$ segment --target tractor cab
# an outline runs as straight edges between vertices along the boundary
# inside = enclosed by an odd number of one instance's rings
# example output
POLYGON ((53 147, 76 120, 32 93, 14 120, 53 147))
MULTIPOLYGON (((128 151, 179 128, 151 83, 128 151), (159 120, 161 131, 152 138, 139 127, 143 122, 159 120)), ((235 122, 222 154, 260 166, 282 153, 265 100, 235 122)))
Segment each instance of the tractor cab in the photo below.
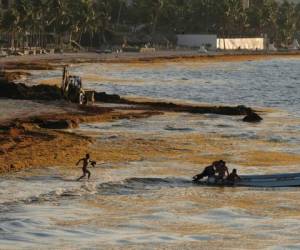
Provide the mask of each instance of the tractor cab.
POLYGON ((88 104, 88 102, 94 102, 94 91, 85 90, 83 89, 81 77, 77 76, 69 75, 69 73, 65 66, 63 72, 63 76, 61 88, 62 94, 65 99, 75 103, 77 103, 81 105, 84 104, 88 104))
POLYGON ((81 89, 82 87, 82 81, 80 77, 78 76, 71 76, 67 77, 70 79, 68 79, 69 83, 69 88, 72 87, 72 88, 81 89))

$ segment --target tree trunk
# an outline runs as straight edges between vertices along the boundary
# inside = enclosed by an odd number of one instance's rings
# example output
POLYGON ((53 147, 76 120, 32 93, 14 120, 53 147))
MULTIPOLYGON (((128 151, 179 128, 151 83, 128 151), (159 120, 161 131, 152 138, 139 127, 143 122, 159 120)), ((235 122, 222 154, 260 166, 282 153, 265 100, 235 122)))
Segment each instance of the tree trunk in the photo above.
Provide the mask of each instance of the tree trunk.
POLYGON ((11 48, 15 48, 15 33, 14 30, 11 34, 11 48))
POLYGON ((159 12, 159 7, 156 11, 153 21, 152 29, 151 34, 153 35, 156 31, 157 24, 159 15, 160 10, 159 12))
POLYGON ((90 48, 92 48, 92 44, 93 36, 91 32, 89 36, 90 38, 90 48))
POLYGON ((104 29, 101 33, 102 37, 102 42, 105 44, 107 44, 107 42, 105 34, 105 30, 104 29))
POLYGON ((81 31, 79 37, 79 44, 81 45, 83 33, 83 31, 81 31))
POLYGON ((117 24, 117 28, 119 26, 121 14, 123 5, 123 3, 121 0, 118 13, 117 24))
POLYGON ((71 29, 69 36, 69 43, 71 43, 73 34, 73 31, 71 29))

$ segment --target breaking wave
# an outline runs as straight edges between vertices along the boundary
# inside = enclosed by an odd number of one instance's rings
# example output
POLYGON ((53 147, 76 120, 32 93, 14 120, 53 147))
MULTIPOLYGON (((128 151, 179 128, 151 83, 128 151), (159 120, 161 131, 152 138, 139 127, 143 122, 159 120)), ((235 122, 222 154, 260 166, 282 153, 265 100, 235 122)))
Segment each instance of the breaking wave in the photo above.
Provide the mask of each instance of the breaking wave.
POLYGON ((39 203, 46 202, 53 202, 57 201, 61 199, 76 199, 84 196, 97 194, 102 195, 132 195, 137 194, 144 193, 150 190, 158 190, 163 188, 167 188, 184 187, 192 186, 192 182, 190 180, 181 178, 129 178, 122 181, 116 182, 109 182, 101 183, 89 182, 81 183, 79 187, 71 188, 58 188, 54 190, 44 193, 23 198, 9 202, 0 203, 0 212, 5 212, 9 207, 10 209, 14 206, 20 203, 27 204, 39 203))

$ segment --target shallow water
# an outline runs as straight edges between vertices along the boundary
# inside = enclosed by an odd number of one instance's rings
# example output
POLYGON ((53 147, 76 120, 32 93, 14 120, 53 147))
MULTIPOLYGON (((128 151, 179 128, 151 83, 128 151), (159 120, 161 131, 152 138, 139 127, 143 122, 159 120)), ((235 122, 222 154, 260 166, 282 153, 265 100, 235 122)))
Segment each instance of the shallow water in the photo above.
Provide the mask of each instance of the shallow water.
MULTIPOLYGON (((264 120, 261 124, 246 124, 241 122, 241 117, 231 117, 215 115, 169 114, 142 119, 126 120, 96 124, 84 124, 75 132, 91 135, 99 142, 119 144, 124 138, 150 140, 158 144, 160 140, 169 141, 177 152, 175 156, 141 156, 141 161, 105 162, 92 169, 92 181, 74 182, 80 174, 80 169, 68 169, 57 167, 38 170, 29 170, 0 178, 0 249, 121 249, 197 249, 202 248, 223 249, 300 249, 300 188, 265 189, 257 188, 220 188, 195 186, 189 182, 191 176, 199 171, 202 166, 189 159, 190 155, 208 155, 209 159, 213 159, 215 154, 193 139, 202 134, 211 141, 223 139, 227 143, 222 152, 231 156, 230 167, 237 167, 242 174, 286 172, 299 172, 299 163, 285 161, 281 164, 268 164, 264 162, 247 165, 242 153, 261 151, 300 155, 300 93, 299 76, 300 60, 279 59, 267 61, 205 64, 197 63, 140 64, 82 65, 73 67, 72 72, 82 74, 89 87, 123 95, 175 99, 182 102, 189 101, 211 103, 252 105, 261 109, 272 108, 263 114, 264 120)), ((45 78, 57 78, 61 72, 54 71, 41 76, 36 72, 32 79, 37 82, 45 78)))
MULTIPOLYGON (((105 249, 110 247, 121 248, 127 248, 133 245, 137 248, 147 247, 149 249, 154 246, 161 247, 171 245, 179 247, 181 243, 208 245, 217 247, 226 246, 230 248, 247 248, 253 246, 257 248, 287 246, 298 246, 300 234, 299 209, 300 193, 298 188, 284 189, 212 188, 198 187, 191 184, 186 177, 145 176, 140 173, 142 168, 155 164, 157 168, 166 168, 166 163, 154 162, 131 163, 126 166, 118 166, 118 171, 112 166, 103 169, 99 168, 93 170, 93 179, 89 182, 79 182, 72 181, 77 176, 75 170, 64 171, 54 168, 45 170, 26 172, 27 177, 15 176, 10 176, 9 180, 2 178, 1 183, 6 186, 6 194, 1 193, 1 198, 5 197, 1 204, 0 225, 0 240, 2 249, 24 249, 41 248, 58 249, 101 248, 105 249), (22 185, 22 191, 18 190, 17 196, 13 194, 18 185, 22 185), (237 240, 241 241, 237 247, 233 242, 237 240), (118 181, 115 175, 124 178, 118 181), (13 183, 18 183, 14 188, 13 183), (9 198, 5 195, 10 193, 9 198)), ((173 168, 179 167, 174 163, 173 168)))
MULTIPOLYGON (((183 101, 193 101, 197 102, 218 104, 248 105, 258 107, 282 108, 290 111, 294 113, 300 114, 300 84, 299 80, 300 76, 300 60, 293 58, 286 58, 261 61, 232 62, 212 63, 190 62, 183 62, 132 64, 99 64, 74 66, 70 68, 72 74, 81 75, 88 87, 101 91, 105 91, 109 93, 119 94, 123 96, 140 96, 156 98, 171 99, 175 99, 183 101)), ((54 71, 46 74, 46 78, 61 78, 61 71, 54 71)), ((41 75, 39 71, 33 78, 36 83, 45 78, 45 72, 41 75)))

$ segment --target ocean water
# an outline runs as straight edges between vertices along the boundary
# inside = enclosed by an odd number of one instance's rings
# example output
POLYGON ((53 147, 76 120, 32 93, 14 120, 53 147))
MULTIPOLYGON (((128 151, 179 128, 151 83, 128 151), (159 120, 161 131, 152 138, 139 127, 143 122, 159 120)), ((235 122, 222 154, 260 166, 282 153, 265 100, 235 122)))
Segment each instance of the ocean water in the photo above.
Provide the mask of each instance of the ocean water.
POLYGON ((190 62, 159 64, 144 64, 143 67, 133 65, 111 64, 107 65, 101 64, 95 64, 94 66, 86 65, 72 68, 72 73, 81 75, 86 81, 91 88, 117 94, 124 96, 141 96, 154 98, 171 99, 175 99, 183 101, 191 101, 204 103, 238 105, 246 105, 260 107, 281 108, 295 113, 300 114, 300 59, 278 59, 263 61, 229 62, 209 64, 190 62))
MULTIPOLYGON (((82 77, 86 87, 100 91, 105 91, 109 93, 118 94, 122 96, 136 96, 141 97, 169 99, 183 101, 218 104, 239 105, 247 105, 257 107, 281 108, 290 111, 299 115, 300 109, 300 73, 299 68, 300 64, 300 60, 296 58, 286 58, 282 59, 278 59, 254 61, 232 62, 207 63, 183 61, 181 62, 159 63, 117 64, 90 64, 74 65, 69 68, 71 74, 78 75, 82 77)), ((42 80, 47 79, 52 79, 60 82, 62 72, 59 70, 44 72, 38 71, 34 72, 30 82, 38 83, 42 80)))
MULTIPOLYGON (((265 189, 259 188, 220 188, 195 186, 190 181, 191 176, 204 167, 184 157, 199 146, 192 138, 202 135, 210 139, 221 138, 230 145, 223 148, 232 160, 229 167, 237 167, 242 174, 286 172, 300 172, 300 163, 285 161, 281 164, 260 164, 256 162, 246 166, 241 152, 262 151, 300 156, 300 59, 276 59, 263 61, 228 62, 206 64, 195 62, 140 64, 106 64, 78 65, 71 67, 72 73, 81 75, 89 88, 127 96, 166 99, 181 102, 238 105, 248 105, 262 111, 264 121, 260 124, 246 124, 241 122, 241 117, 231 117, 215 115, 167 114, 148 118, 82 125, 74 132, 95 137, 96 141, 116 145, 125 138, 151 140, 158 143, 163 140, 174 142, 173 146, 177 151, 176 157, 160 155, 151 157, 141 155, 140 161, 103 162, 93 169, 91 181, 78 182, 74 181, 81 173, 79 168, 66 169, 59 166, 25 171, 0 177, 0 249, 208 249, 300 249, 300 188, 265 189)), ((35 72, 31 79, 36 83, 45 79, 57 79, 60 75, 59 71, 46 72, 35 72)), ((210 159, 215 153, 203 148, 194 154, 209 154, 210 159)))

